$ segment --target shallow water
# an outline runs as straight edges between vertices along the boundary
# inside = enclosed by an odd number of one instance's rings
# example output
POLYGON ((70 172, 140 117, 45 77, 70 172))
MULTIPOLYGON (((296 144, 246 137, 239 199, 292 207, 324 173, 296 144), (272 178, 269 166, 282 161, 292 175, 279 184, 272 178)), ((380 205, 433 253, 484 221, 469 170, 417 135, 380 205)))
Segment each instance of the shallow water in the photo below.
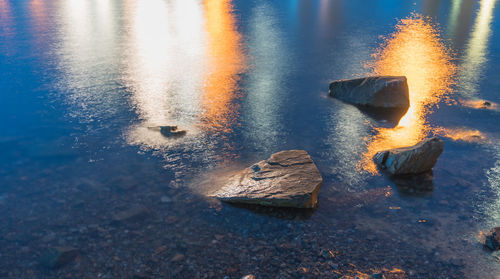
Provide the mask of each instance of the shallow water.
POLYGON ((339 278, 343 275, 370 274, 383 268, 404 270, 413 278, 500 278, 499 255, 485 250, 477 239, 481 232, 500 225, 500 147, 499 110, 500 10, 496 0, 412 1, 272 1, 186 0, 18 1, 0 0, 0 154, 0 277, 29 278, 70 276, 81 278, 149 276, 153 278, 237 278, 251 273, 260 278, 339 278), (218 177, 268 157, 271 153, 287 149, 306 149, 324 177, 317 211, 276 210, 256 207, 235 207, 204 197, 218 177), (399 123, 377 120, 356 108, 327 96, 329 81, 373 73, 408 76, 412 107, 399 123), (414 192, 404 181, 393 181, 377 173, 369 157, 380 149, 409 145, 432 134, 442 135, 446 147, 433 171, 432 189, 414 192), (49 246, 73 246, 81 252, 79 258, 57 270, 40 267, 37 260, 49 246), (139 205, 148 209, 149 215, 142 221, 116 224, 113 215, 139 205), (148 126, 177 125, 188 134, 178 139, 166 139, 148 126), (177 254, 184 254, 185 260, 170 261, 177 254), (325 258, 321 250, 333 252, 325 258))

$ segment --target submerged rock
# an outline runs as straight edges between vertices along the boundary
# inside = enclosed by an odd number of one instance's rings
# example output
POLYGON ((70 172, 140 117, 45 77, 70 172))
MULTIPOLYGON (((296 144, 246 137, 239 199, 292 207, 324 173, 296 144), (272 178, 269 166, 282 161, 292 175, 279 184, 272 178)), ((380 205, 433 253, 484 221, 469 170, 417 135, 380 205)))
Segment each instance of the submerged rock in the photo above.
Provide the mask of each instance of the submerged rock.
POLYGON ((58 268, 64 266, 72 261, 78 256, 79 252, 76 248, 70 247, 53 247, 44 252, 40 259, 40 263, 44 266, 50 268, 58 268))
POLYGON ((148 129, 160 131, 161 134, 166 137, 177 137, 185 135, 187 132, 184 130, 178 130, 178 127, 176 126, 156 126, 154 127, 148 127, 148 129))
POLYGON ((231 177, 227 184, 212 195, 223 201, 237 203, 255 204, 269 206, 285 207, 308 208, 314 208, 318 202, 318 193, 322 183, 322 178, 320 173, 316 166, 307 152, 303 150, 289 150, 272 154, 270 158, 259 162, 250 167, 243 170, 231 177))
POLYGON ((497 228, 494 228, 487 234, 484 242, 484 246, 493 251, 498 250, 500 250, 500 227, 495 227, 497 228))
POLYGON ((434 137, 425 140, 413 146, 387 150, 376 153, 373 158, 375 163, 381 168, 393 175, 418 174, 431 170, 435 164, 438 158, 443 151, 444 145, 443 141, 440 138, 434 137))
POLYGON ((142 206, 136 206, 129 209, 115 213, 113 216, 113 221, 118 223, 127 222, 134 222, 139 221, 149 216, 149 210, 142 206))
POLYGON ((409 91, 406 77, 402 76, 374 76, 355 79, 334 81, 330 83, 329 90, 329 94, 330 96, 352 104, 374 108, 393 109, 401 110, 406 112, 410 105, 409 98, 409 91))

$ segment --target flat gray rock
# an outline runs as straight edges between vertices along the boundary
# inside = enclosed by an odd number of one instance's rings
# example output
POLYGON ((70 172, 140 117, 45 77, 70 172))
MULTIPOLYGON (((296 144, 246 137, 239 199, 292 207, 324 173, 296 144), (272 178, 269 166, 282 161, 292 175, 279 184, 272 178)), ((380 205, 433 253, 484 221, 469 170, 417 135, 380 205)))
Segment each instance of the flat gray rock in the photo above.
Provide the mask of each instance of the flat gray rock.
POLYGON ((440 138, 434 137, 425 140, 413 146, 387 150, 376 153, 373 158, 375 163, 381 168, 393 175, 418 174, 431 170, 444 149, 444 143, 440 138))
POLYGON ((252 166, 243 170, 230 178, 228 182, 219 190, 211 195, 225 202, 255 204, 267 206, 304 208, 312 208, 316 207, 318 200, 317 196, 322 183, 322 177, 316 166, 307 152, 303 150, 289 150, 275 153, 267 160, 260 161, 252 166))
POLYGON ((330 83, 329 90, 329 94, 330 96, 355 105, 377 108, 407 110, 410 104, 409 99, 409 91, 406 77, 402 76, 374 76, 355 79, 334 81, 330 83))

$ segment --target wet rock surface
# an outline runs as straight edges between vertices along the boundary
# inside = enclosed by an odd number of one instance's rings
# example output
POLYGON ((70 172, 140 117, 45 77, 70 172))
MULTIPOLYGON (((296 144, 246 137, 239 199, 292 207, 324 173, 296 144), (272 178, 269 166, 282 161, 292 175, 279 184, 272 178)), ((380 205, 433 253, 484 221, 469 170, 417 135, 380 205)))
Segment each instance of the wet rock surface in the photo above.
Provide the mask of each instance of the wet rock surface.
POLYGON ((393 175, 409 175, 418 174, 432 170, 438 158, 444 150, 444 144, 442 140, 436 137, 433 137, 425 140, 413 146, 392 149, 379 152, 375 154, 373 158, 375 163, 382 169, 393 175))
POLYGON ((352 104, 374 108, 393 109, 398 109, 405 112, 409 107, 409 94, 407 80, 405 76, 374 76, 355 79, 332 81, 329 87, 329 94, 330 96, 352 104))
POLYGON ((282 207, 313 208, 318 204, 318 193, 322 183, 322 178, 320 173, 316 166, 307 152, 303 150, 289 150, 272 154, 268 160, 263 160, 240 172, 230 178, 228 183, 211 195, 223 201, 235 203, 243 203, 282 207))
POLYGON ((484 243, 483 243, 485 247, 493 251, 500 250, 500 227, 495 227, 497 228, 493 228, 488 234, 486 234, 484 243))

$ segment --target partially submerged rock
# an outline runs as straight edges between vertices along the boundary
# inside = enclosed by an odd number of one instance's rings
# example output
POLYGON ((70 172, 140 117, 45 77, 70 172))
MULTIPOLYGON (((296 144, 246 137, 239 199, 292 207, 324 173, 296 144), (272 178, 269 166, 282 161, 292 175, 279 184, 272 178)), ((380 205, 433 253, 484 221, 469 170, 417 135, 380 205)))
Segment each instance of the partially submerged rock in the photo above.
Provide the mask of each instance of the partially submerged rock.
POLYGON ((443 151, 444 147, 443 141, 440 138, 434 137, 425 140, 413 146, 387 150, 376 153, 373 158, 375 163, 382 169, 393 175, 419 174, 431 170, 435 164, 438 158, 443 151))
POLYGON ((493 251, 498 250, 500 250, 500 227, 495 227, 497 228, 494 228, 487 234, 486 235, 484 243, 483 242, 484 246, 493 251))
POLYGON ((184 130, 179 130, 177 126, 157 126, 153 127, 148 127, 148 129, 160 131, 161 134, 166 137, 177 137, 185 135, 187 132, 184 130))
POLYGON ((378 108, 389 110, 399 110, 403 112, 403 115, 408 109, 410 104, 409 99, 409 91, 406 77, 402 76, 374 76, 355 79, 334 81, 330 83, 329 90, 329 94, 330 96, 352 104, 365 107, 378 108))
POLYGON ((52 268, 52 269, 61 267, 69 263, 75 259, 79 255, 79 251, 75 248, 71 247, 54 247, 46 250, 42 255, 39 261, 44 266, 48 268, 52 268))
POLYGON ((255 204, 269 206, 285 207, 308 208, 314 208, 318 202, 318 193, 322 183, 322 178, 320 173, 316 166, 307 152, 303 150, 289 150, 272 154, 268 160, 261 161, 231 177, 226 185, 212 195, 223 201, 237 203, 255 204))

